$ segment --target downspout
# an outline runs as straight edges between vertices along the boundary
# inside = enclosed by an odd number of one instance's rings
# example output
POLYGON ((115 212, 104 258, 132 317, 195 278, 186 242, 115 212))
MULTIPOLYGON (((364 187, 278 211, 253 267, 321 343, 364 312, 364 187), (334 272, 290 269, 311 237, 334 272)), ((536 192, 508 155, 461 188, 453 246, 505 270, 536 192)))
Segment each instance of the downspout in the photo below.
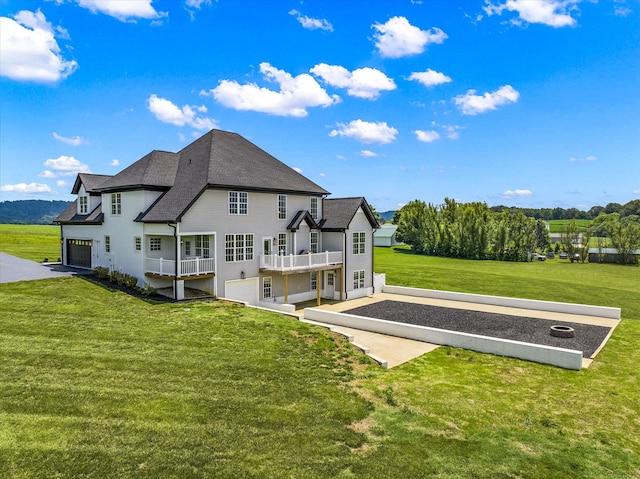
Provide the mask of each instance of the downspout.
POLYGON ((63 229, 63 225, 64 224, 60 223, 60 260, 62 265, 65 265, 64 248, 64 240, 63 229))
POLYGON ((347 256, 348 258, 347 249, 347 230, 343 230, 343 282, 342 289, 344 290, 345 296, 344 300, 348 300, 347 287, 347 256))

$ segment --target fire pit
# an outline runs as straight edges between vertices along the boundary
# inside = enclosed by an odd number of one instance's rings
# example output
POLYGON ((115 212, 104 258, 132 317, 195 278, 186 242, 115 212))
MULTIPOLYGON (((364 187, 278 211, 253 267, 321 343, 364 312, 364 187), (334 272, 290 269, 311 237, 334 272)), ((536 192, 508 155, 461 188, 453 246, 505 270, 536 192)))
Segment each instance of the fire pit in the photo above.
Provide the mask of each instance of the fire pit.
POLYGON ((568 326, 559 325, 555 325, 550 327, 550 335, 555 337, 566 338, 572 338, 576 335, 574 329, 568 326))

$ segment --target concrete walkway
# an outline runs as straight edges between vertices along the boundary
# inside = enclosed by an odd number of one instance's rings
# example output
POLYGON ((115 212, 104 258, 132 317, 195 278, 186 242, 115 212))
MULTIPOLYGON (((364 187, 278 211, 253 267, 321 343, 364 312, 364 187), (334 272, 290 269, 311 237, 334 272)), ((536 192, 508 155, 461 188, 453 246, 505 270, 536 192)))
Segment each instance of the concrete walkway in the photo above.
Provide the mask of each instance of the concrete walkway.
POLYGON ((4 253, 0 252, 0 283, 6 283, 29 280, 34 280, 76 275, 85 273, 85 271, 67 267, 57 263, 38 263, 20 258, 4 253))

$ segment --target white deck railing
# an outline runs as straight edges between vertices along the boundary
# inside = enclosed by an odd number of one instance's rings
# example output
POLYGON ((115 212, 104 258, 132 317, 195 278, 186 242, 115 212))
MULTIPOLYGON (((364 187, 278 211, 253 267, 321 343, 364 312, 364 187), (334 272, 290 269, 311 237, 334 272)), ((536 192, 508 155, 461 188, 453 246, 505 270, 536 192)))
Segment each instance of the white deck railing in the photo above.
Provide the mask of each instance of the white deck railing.
MULTIPOLYGON (((180 268, 178 272, 178 277, 183 276, 189 276, 213 273, 215 269, 215 262, 214 258, 201 258, 197 257, 180 261, 180 268)), ((172 259, 154 258, 146 258, 146 272, 148 273, 166 276, 174 276, 176 273, 175 265, 176 261, 172 259)))
POLYGON ((333 252, 326 251, 321 253, 312 253, 300 255, 290 255, 286 256, 274 255, 260 255, 260 268, 263 269, 279 271, 308 270, 318 269, 327 266, 343 264, 343 256, 341 251, 333 252))

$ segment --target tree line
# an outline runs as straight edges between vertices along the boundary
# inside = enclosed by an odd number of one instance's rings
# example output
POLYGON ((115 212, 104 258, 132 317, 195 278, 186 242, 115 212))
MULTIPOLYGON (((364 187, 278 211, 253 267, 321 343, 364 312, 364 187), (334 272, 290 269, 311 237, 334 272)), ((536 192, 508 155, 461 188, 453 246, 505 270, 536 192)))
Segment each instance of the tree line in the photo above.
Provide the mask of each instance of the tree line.
POLYGON ((559 220, 582 219, 592 220, 603 214, 608 214, 617 213, 622 218, 634 215, 640 217, 640 200, 632 200, 623 205, 618 203, 609 203, 605 206, 594 206, 587 210, 580 210, 576 208, 523 208, 503 206, 491 206, 490 210, 499 213, 505 211, 520 211, 527 216, 537 219, 548 220, 559 220))
MULTIPOLYGON (((528 216, 520 209, 508 209, 497 211, 483 202, 459 203, 446 197, 442 205, 428 204, 420 200, 412 200, 395 213, 394 221, 398 226, 395 238, 409 245, 415 253, 429 255, 473 259, 489 259, 509 261, 528 261, 532 252, 539 251, 543 253, 552 247, 547 226, 543 220, 528 216)), ((562 250, 572 255, 578 253, 583 263, 587 257, 589 244, 592 237, 599 237, 600 249, 610 247, 618 249, 622 262, 626 264, 634 259, 634 250, 640 249, 640 215, 630 215, 623 217, 617 212, 607 214, 602 212, 585 231, 580 229, 574 218, 569 221, 561 238, 562 250)))
POLYGON ((72 203, 72 202, 56 200, 51 201, 41 200, 17 200, 15 201, 4 201, 0 202, 0 224, 53 224, 54 219, 72 203))

